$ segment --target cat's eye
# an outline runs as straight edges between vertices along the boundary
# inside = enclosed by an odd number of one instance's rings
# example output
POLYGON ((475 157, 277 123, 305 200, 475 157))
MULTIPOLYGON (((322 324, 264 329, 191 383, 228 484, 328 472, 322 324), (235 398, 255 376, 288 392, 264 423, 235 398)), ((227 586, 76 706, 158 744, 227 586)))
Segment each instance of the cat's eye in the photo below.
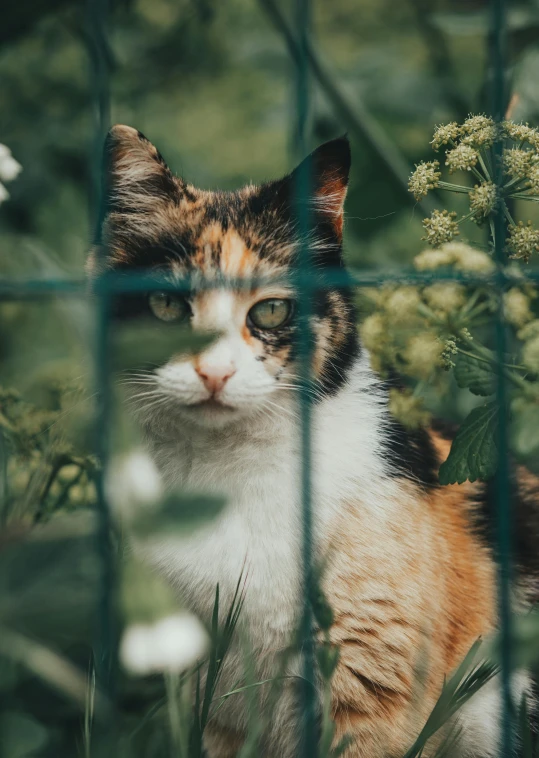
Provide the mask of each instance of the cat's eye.
POLYGON ((154 292, 149 295, 148 303, 153 314, 159 319, 166 322, 180 322, 185 320, 190 314, 190 309, 186 300, 182 297, 176 294, 168 292, 154 292))
POLYGON ((289 321, 292 313, 292 301, 285 299, 281 299, 273 298, 260 301, 253 306, 250 310, 248 316, 249 321, 256 327, 261 329, 270 330, 283 326, 289 321))

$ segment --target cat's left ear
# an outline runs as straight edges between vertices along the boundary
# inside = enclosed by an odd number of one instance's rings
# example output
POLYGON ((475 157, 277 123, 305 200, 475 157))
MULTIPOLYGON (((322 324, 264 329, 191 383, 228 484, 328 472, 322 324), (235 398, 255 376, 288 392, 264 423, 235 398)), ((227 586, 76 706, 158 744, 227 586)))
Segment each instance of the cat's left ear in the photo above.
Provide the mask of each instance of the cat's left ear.
POLYGON ((310 181, 310 199, 315 211, 329 220, 338 236, 342 236, 344 202, 347 191, 351 161, 351 152, 348 137, 345 135, 321 145, 306 158, 292 173, 288 178, 290 183, 289 191, 297 193, 298 189, 298 176, 301 171, 305 171, 310 181))

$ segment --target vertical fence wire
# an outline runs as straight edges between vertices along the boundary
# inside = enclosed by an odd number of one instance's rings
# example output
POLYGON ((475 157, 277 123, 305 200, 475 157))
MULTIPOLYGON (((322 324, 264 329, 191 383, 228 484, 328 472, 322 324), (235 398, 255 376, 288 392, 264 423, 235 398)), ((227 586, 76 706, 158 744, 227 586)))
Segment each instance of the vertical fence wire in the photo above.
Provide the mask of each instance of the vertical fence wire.
MULTIPOLYGON (((97 547, 100 564, 99 604, 94 655, 97 680, 101 689, 107 693, 110 699, 114 700, 116 659, 115 560, 111 542, 111 520, 105 492, 105 477, 109 455, 110 400, 109 385, 109 298, 104 288, 99 287, 95 302, 94 379, 97 393, 97 405, 95 435, 96 454, 100 463, 96 482, 98 510, 97 547)), ((102 154, 104 141, 110 122, 110 94, 109 73, 110 59, 107 41, 108 0, 86 0, 86 27, 91 76, 91 91, 93 110, 93 130, 89 169, 90 179, 90 230, 100 226, 104 214, 102 186, 102 154)), ((107 254, 103 246, 101 255, 107 254)))
MULTIPOLYGON (((501 631, 501 682, 503 707, 499 753, 501 758, 507 758, 512 755, 513 743, 513 707, 511 691, 512 644, 511 589, 512 526, 511 519, 511 489, 508 441, 508 416, 506 380, 503 371, 506 349, 506 343, 503 308, 503 294, 506 282, 504 272, 506 261, 505 243, 506 233, 506 219, 501 207, 494 220, 494 253, 497 266, 498 307, 495 323, 495 335, 498 366, 497 397, 499 420, 497 447, 499 456, 496 480, 497 537, 499 554, 498 602, 501 631)), ((503 121, 507 107, 506 62, 507 30, 505 8, 505 0, 491 0, 490 58, 491 78, 491 110, 493 118, 499 124, 503 121)), ((495 178, 499 194, 503 183, 503 141, 496 141, 494 145, 495 178)))
MULTIPOLYGON (((313 338, 311 327, 311 315, 313 294, 309 242, 311 218, 309 204, 312 181, 312 167, 310 161, 303 160, 298 170, 295 191, 295 202, 297 210, 300 242, 298 292, 298 346, 301 390, 300 401, 302 534, 302 562, 303 604, 301 630, 303 676, 301 693, 303 717, 301 741, 301 755, 305 758, 316 758, 317 748, 316 710, 313 619, 310 599, 313 587, 312 522, 312 415, 310 385, 313 338)), ((309 93, 308 37, 311 15, 310 0, 296 0, 295 8, 299 54, 295 60, 296 68, 296 118, 294 138, 300 159, 308 152, 309 93)))

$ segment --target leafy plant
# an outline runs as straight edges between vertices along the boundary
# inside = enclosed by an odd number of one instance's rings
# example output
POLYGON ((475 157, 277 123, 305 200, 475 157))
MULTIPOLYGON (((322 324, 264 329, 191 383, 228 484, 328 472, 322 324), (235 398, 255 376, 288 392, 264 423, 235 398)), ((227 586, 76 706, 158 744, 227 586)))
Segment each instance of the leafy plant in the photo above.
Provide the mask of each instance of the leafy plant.
POLYGON ((425 239, 431 246, 413 259, 416 270, 426 279, 425 285, 386 285, 376 292, 364 292, 370 313, 360 327, 362 339, 371 352, 374 367, 384 374, 395 371, 412 386, 390 390, 390 410, 408 427, 428 425, 431 416, 423 400, 432 387, 439 397, 455 396, 457 387, 486 400, 470 410, 453 442, 449 457, 440 470, 440 482, 448 484, 492 478, 497 468, 499 423, 498 390, 500 380, 505 383, 511 432, 510 446, 516 458, 536 469, 539 450, 539 426, 533 421, 539 418, 539 318, 536 289, 522 277, 520 266, 539 249, 539 233, 532 225, 514 221, 510 207, 515 201, 539 202, 539 131, 528 126, 507 121, 499 126, 486 116, 471 116, 460 125, 455 122, 436 128, 432 143, 435 149, 443 149, 450 174, 458 171, 479 181, 473 186, 443 181, 439 161, 419 163, 410 180, 410 190, 419 200, 436 188, 468 196, 469 211, 458 218, 455 211, 437 210, 424 221, 425 239), (513 259, 502 271, 508 286, 498 294, 492 285, 498 282, 493 255, 495 236, 495 215, 504 214, 508 223, 508 234, 503 243, 507 259, 513 259), (486 229, 490 241, 484 250, 454 240, 466 220, 486 229), (501 317, 504 322, 504 340, 508 350, 499 361, 494 321, 501 317), (501 151, 503 164, 497 163, 496 144, 501 151), (496 184, 500 170, 503 176, 501 187, 496 184), (430 274, 436 281, 429 283, 430 274))

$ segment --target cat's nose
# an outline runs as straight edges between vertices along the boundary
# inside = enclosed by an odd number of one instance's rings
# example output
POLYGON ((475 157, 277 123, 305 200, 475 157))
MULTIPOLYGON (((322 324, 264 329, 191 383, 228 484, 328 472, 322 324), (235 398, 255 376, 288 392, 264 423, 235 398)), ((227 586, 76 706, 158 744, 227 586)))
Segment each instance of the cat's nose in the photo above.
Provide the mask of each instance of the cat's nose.
POLYGON ((204 384, 207 390, 213 395, 222 390, 228 380, 235 374, 236 370, 233 364, 229 363, 218 365, 201 362, 195 367, 197 372, 204 384))

